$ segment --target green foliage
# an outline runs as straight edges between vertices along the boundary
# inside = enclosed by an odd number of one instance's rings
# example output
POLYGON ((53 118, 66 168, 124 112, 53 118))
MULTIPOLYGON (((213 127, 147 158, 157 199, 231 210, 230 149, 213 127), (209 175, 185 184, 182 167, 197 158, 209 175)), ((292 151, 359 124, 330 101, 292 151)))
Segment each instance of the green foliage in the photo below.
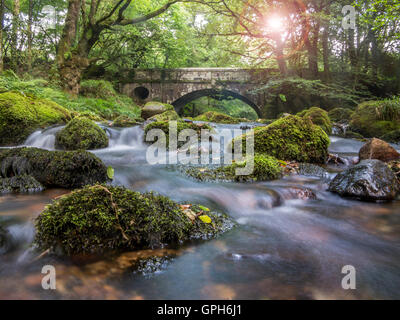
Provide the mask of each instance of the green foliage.
POLYGON ((312 108, 304 110, 297 114, 299 116, 303 117, 307 117, 311 119, 313 123, 319 126, 329 135, 332 133, 332 124, 327 112, 324 110, 320 108, 316 107, 312 107, 312 108))
POLYGON ((161 247, 167 244, 177 244, 195 238, 211 238, 224 230, 227 217, 211 213, 207 213, 213 223, 209 224, 198 221, 192 222, 178 204, 165 197, 151 193, 142 194, 119 187, 96 185, 78 190, 57 200, 52 204, 46 207, 36 220, 36 235, 35 242, 42 250, 51 249, 59 249, 64 253, 68 255, 83 253, 99 253, 111 250, 132 250, 161 247))
POLYGON ((65 123, 70 117, 70 113, 65 109, 59 105, 51 101, 30 96, 27 96, 17 92, 5 92, 0 94, 0 145, 11 145, 23 143, 28 136, 36 130, 42 128, 52 125, 65 123))
POLYGON ((104 130, 91 120, 86 118, 75 118, 69 122, 65 128, 64 128, 56 134, 56 139, 55 143, 57 148, 65 150, 91 150, 105 148, 108 146, 109 140, 104 130))
MULTIPOLYGON (((296 116, 287 116, 276 121, 266 127, 259 127, 254 130, 254 144, 255 152, 258 153, 272 156, 278 159, 283 160, 312 163, 325 163, 328 156, 328 148, 330 141, 326 133, 318 126, 313 124, 309 118, 303 118, 296 116)), ((243 147, 245 151, 246 134, 235 139, 242 139, 243 147)))
POLYGON ((262 111, 265 118, 277 118, 280 113, 296 113, 308 108, 315 106, 329 110, 339 105, 347 107, 355 107, 359 98, 355 92, 333 84, 325 84, 318 80, 309 80, 298 78, 286 78, 284 79, 272 80, 266 85, 261 88, 253 91, 256 93, 264 92, 265 98, 265 105, 262 111), (285 96, 285 100, 282 100, 282 96, 285 96))
POLYGON ((248 105, 241 101, 237 99, 231 99, 217 100, 210 97, 203 97, 196 100, 185 106, 183 113, 183 117, 196 117, 209 111, 212 111, 225 114, 230 116, 233 118, 243 118, 251 120, 256 120, 258 116, 254 109, 248 105))
POLYGON ((72 98, 65 93, 56 85, 41 79, 37 79, 26 81, 21 80, 14 74, 9 72, 0 76, 0 88, 9 91, 17 91, 24 95, 28 95, 33 97, 42 98, 53 101, 68 110, 94 117, 96 116, 106 119, 113 119, 121 115, 124 115, 135 118, 140 116, 140 108, 129 97, 115 93, 110 83, 103 81, 92 81, 82 82, 85 86, 86 90, 92 90, 96 85, 104 89, 97 94, 86 93, 92 97, 79 96, 78 98, 72 98))
POLYGON ((353 115, 354 111, 348 108, 335 108, 331 110, 330 110, 328 114, 331 120, 331 121, 335 122, 348 121, 350 120, 352 115, 353 115))
POLYGON ((389 99, 378 101, 370 101, 362 103, 358 106, 353 115, 350 124, 351 130, 361 134, 365 137, 371 138, 375 136, 379 138, 393 131, 400 129, 400 101, 397 97, 396 99, 389 99))

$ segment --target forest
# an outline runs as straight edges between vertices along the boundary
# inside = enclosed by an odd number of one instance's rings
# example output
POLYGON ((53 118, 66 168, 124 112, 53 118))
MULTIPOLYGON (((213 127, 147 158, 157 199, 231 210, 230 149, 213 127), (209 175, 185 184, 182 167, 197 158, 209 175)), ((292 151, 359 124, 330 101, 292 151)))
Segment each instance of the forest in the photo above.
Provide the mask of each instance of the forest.
POLYGON ((51 299, 193 300, 348 299, 399 299, 400 283, 400 108, 400 1, 391 0, 0 0, 0 300, 51 299))

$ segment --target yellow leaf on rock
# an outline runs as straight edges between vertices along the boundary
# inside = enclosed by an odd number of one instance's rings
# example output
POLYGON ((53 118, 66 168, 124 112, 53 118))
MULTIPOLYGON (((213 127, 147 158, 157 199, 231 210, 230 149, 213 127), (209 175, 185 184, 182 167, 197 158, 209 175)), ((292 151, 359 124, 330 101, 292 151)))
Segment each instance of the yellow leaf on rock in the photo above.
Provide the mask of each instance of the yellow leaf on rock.
POLYGON ((199 216, 199 219, 205 223, 210 224, 212 221, 210 217, 206 215, 201 215, 203 216, 199 216))

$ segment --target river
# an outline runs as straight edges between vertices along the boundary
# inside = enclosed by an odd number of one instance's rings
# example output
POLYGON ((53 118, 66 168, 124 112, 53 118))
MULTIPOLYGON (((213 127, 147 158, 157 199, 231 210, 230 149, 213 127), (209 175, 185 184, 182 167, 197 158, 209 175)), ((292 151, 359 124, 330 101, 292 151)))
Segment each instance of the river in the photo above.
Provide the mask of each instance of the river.
MULTIPOLYGON (((239 224, 236 228, 211 241, 188 244, 178 249, 170 248, 113 254, 102 257, 76 257, 70 259, 48 256, 38 259, 29 247, 34 235, 33 219, 56 197, 69 191, 55 189, 32 195, 5 195, 0 197, 0 222, 9 230, 11 247, 6 253, 0 251, 0 299, 400 299, 400 202, 382 203, 368 203, 345 199, 327 192, 327 180, 309 176, 293 176, 270 182, 261 182, 252 184, 199 182, 185 176, 174 166, 150 166, 145 157, 147 147, 143 142, 143 130, 139 127, 125 129, 107 128, 110 138, 110 147, 93 152, 115 170, 114 184, 125 186, 136 191, 156 191, 175 200, 201 204, 230 215, 239 224), (132 267, 138 259, 151 256, 169 256, 158 264, 156 272, 137 274, 132 267), (57 290, 42 290, 42 268, 46 263, 56 267, 57 290), (344 290, 341 285, 344 276, 341 272, 344 265, 353 265, 356 270, 356 290, 344 290), (317 196, 316 200, 300 200, 293 196, 293 189, 311 188, 317 196)), ((363 143, 355 140, 331 137, 330 151, 345 157, 355 157, 363 143)), ((50 149, 54 149, 54 134, 61 128, 54 128, 35 133, 26 141, 26 145, 50 149)), ((331 177, 339 170, 334 167, 327 167, 331 177)), ((215 125, 218 130, 227 126, 215 125)))

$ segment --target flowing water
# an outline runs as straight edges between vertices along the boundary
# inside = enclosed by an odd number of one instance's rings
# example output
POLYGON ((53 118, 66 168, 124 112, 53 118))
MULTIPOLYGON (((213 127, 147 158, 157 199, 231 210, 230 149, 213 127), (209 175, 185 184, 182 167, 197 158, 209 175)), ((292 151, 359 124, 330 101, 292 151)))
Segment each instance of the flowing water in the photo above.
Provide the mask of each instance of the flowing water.
MULTIPOLYGON (((325 299, 377 299, 400 298, 400 202, 384 203, 368 203, 344 199, 326 191, 327 180, 316 177, 292 176, 276 181, 249 184, 198 182, 183 175, 177 166, 158 165, 152 166, 146 162, 146 146, 143 142, 143 130, 139 127, 124 129, 106 128, 110 138, 109 148, 93 152, 116 171, 114 184, 123 185, 136 191, 154 190, 175 200, 201 204, 227 213, 238 222, 238 226, 214 240, 187 245, 180 249, 169 248, 131 252, 94 259, 76 257, 72 260, 46 256, 38 259, 29 247, 34 235, 33 220, 52 199, 67 192, 66 190, 50 190, 34 195, 8 195, 0 197, 0 222, 9 230, 8 251, 0 253, 0 299, 12 298, 55 299, 325 299), (133 271, 132 266, 138 259, 151 256, 166 256, 171 257, 158 265, 157 272, 140 274, 133 271), (57 289, 53 291, 42 290, 42 268, 46 263, 56 267, 57 289), (356 270, 356 290, 344 290, 341 285, 344 276, 341 272, 344 265, 353 265, 356 270), (293 190, 309 188, 318 196, 316 200, 298 200, 293 190)), ((331 151, 345 157, 356 156, 362 143, 355 140, 332 137, 331 151)), ((60 127, 32 134, 25 145, 54 149, 54 135, 60 127)), ((327 168, 333 177, 338 168, 327 168)), ((239 126, 217 126, 216 129, 239 126)))

